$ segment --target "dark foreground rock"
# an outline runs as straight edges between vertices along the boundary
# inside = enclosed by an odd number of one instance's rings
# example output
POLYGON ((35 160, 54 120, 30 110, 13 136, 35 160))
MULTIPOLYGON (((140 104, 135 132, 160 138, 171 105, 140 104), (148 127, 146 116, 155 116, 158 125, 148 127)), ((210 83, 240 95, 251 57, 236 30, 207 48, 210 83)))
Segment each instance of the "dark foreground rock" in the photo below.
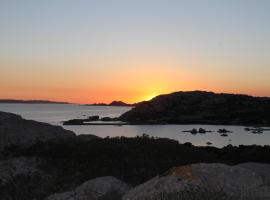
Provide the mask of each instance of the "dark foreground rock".
POLYGON ((266 200, 270 199, 270 186, 269 182, 270 178, 270 165, 251 163, 247 163, 234 166, 230 166, 222 164, 197 164, 175 167, 162 176, 158 176, 136 187, 128 192, 123 198, 123 200, 145 200, 152 199, 159 200, 166 199, 165 196, 172 197, 167 199, 181 200, 182 199, 186 200, 190 199, 195 200, 203 199, 212 200, 216 199, 233 200, 266 200))
POLYGON ((162 124, 166 123, 171 124, 186 124, 190 123, 205 124, 255 124, 269 126, 270 124, 270 98, 258 97, 254 97, 245 95, 225 94, 218 94, 210 92, 195 91, 191 92, 177 92, 170 94, 157 96, 151 100, 139 103, 131 110, 123 114, 120 118, 121 121, 130 122, 156 124, 162 124))
POLYGON ((208 200, 214 200, 218 199, 227 200, 268 200, 270 197, 270 165, 268 164, 248 163, 232 166, 217 163, 209 164, 202 164, 185 165, 172 168, 162 175, 157 176, 144 183, 132 188, 121 181, 113 177, 103 177, 94 179, 87 181, 73 190, 49 196, 46 200, 64 200, 68 199, 77 200, 131 200, 152 200, 150 199, 161 200, 167 199, 176 200, 199 200, 203 199, 208 200))
POLYGON ((0 162, 0 182, 2 186, 8 183, 14 179, 16 177, 21 175, 34 176, 35 174, 39 174, 41 175, 43 173, 42 170, 38 169, 38 165, 40 164, 40 159, 36 158, 26 157, 21 157, 17 158, 9 159, 1 161, 0 162))
MULTIPOLYGON (((238 200, 249 195, 248 190, 253 196, 252 200, 267 199, 269 194, 269 165, 252 163, 242 164, 247 162, 270 163, 270 146, 241 146, 235 147, 230 145, 221 149, 210 147, 196 147, 189 143, 181 144, 177 141, 164 138, 155 138, 145 135, 133 138, 118 137, 112 138, 98 138, 90 135, 84 136, 75 136, 70 132, 58 127, 23 119, 16 115, 1 112, 1 137, 7 141, 0 151, 0 200, 41 200, 45 198, 79 200, 83 199, 104 200, 120 199, 123 194, 125 200, 129 199, 148 198, 157 191, 157 195, 161 193, 172 193, 167 195, 190 195, 189 188, 196 189, 195 194, 203 195, 206 191, 207 198, 200 199, 215 200, 208 195, 223 195, 227 198, 233 196, 237 192, 242 195, 238 200), (125 183, 136 188, 126 193, 128 187, 125 183), (216 163, 210 165, 193 163, 216 163), (221 194, 216 189, 222 188, 221 194), (241 164, 234 167, 227 166, 241 164), (179 167, 167 170, 175 166, 179 167), (96 177, 108 177, 100 179, 96 177), (115 193, 110 191, 119 191, 115 193)), ((156 200, 162 200, 157 196, 156 200)))
MULTIPOLYGON (((196 147, 191 144, 180 144, 176 141, 167 139, 145 137, 127 138, 123 137, 111 138, 101 138, 91 139, 80 137, 76 137, 63 140, 50 140, 43 142, 39 142, 29 147, 25 147, 11 146, 2 151, 2 159, 3 165, 2 176, 6 183, 0 186, 0 195, 5 196, 5 200, 21 199, 19 200, 42 199, 52 194, 72 191, 68 195, 75 194, 74 190, 85 182, 98 177, 112 176, 130 185, 136 186, 141 184, 156 176, 165 177, 173 172, 163 174, 169 169, 175 166, 186 165, 194 163, 224 163, 232 165, 247 162, 251 162, 270 163, 270 146, 241 146, 237 147, 229 146, 220 149, 212 147, 196 147), (14 166, 22 166, 14 171, 14 166)), ((266 165, 260 166, 253 166, 249 165, 248 167, 261 172, 260 176, 269 177, 269 169, 266 165)), ((231 169, 225 167, 220 169, 216 174, 210 170, 207 176, 219 177, 217 173, 225 176, 231 169)), ((190 179, 196 175, 196 170, 192 168, 193 174, 187 174, 185 178, 190 179)), ((240 172, 233 174, 242 176, 240 172)), ((169 184, 165 187, 173 188, 169 184)), ((268 188, 261 187, 263 191, 268 188)), ((263 179, 268 182, 267 178, 263 179)), ((160 188, 157 184, 156 188, 160 188)), ((161 187, 159 191, 163 191, 161 187)))
POLYGON ((101 177, 99 178, 98 178, 87 181, 81 185, 75 188, 74 190, 62 193, 57 194, 53 194, 44 200, 100 200, 121 200, 122 196, 131 188, 128 185, 114 177, 101 177))
POLYGON ((38 141, 46 141, 52 139, 61 139, 66 138, 75 137, 75 134, 71 131, 66 130, 59 126, 54 126, 44 123, 38 122, 31 120, 24 120, 21 116, 14 114, 3 112, 0 111, 0 149, 6 146, 13 145, 20 145, 29 146, 33 144, 38 141))
POLYGON ((44 171, 40 167, 42 161, 40 158, 34 157, 17 157, 4 160, 0 160, 0 200, 13 200, 18 199, 22 200, 37 199, 41 199, 49 194, 48 193, 55 184, 54 179, 54 175, 44 171))

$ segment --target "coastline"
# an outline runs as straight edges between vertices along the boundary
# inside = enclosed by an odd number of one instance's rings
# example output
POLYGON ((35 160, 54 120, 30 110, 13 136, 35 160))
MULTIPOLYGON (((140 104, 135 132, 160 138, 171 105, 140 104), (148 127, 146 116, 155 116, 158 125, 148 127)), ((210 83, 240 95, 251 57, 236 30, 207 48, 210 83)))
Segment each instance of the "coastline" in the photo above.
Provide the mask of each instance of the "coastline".
MULTIPOLYGON (((117 123, 101 122, 93 122, 93 123, 73 124, 62 124, 65 126, 87 126, 96 125, 100 126, 105 125, 103 126, 112 125, 116 126, 135 125, 135 126, 142 125, 180 125, 208 125, 225 126, 238 126, 255 127, 259 127, 270 128, 270 124, 251 124, 247 123, 243 124, 235 123, 200 123, 196 122, 184 123, 148 123, 130 122, 121 122, 117 123)), ((268 129, 267 130, 268 132, 268 129)))

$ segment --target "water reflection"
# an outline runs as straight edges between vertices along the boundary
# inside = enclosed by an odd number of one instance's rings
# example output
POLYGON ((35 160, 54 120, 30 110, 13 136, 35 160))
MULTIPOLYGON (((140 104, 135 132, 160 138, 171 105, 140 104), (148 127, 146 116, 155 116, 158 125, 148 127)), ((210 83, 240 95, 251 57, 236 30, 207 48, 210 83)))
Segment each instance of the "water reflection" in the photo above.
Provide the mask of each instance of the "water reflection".
MULTIPOLYGON (((151 136, 158 137, 164 137, 177 140, 182 143, 189 142, 195 145, 202 146, 207 146, 206 142, 211 142, 212 146, 221 147, 229 144, 236 145, 242 144, 247 145, 257 144, 260 145, 270 145, 270 131, 265 131, 261 134, 254 134, 250 131, 245 130, 245 127, 241 126, 232 126, 200 125, 128 125, 118 126, 114 125, 108 126, 96 126, 64 126, 64 128, 74 131, 77 134, 94 134, 101 137, 111 136, 109 137, 122 136, 133 137, 145 133, 151 136), (192 130, 193 128, 197 129, 201 128, 212 131, 204 134, 199 134, 194 135, 183 131, 188 130, 192 130), (224 128, 233 132, 231 133, 226 133, 228 137, 223 137, 217 131, 224 128)), ((47 104, 0 104, 0 110, 20 114, 25 118, 50 123, 56 125, 62 125, 62 121, 74 118, 85 118, 85 116, 95 115, 114 117, 118 116, 130 109, 129 107, 111 107, 91 106, 69 105, 47 104)))

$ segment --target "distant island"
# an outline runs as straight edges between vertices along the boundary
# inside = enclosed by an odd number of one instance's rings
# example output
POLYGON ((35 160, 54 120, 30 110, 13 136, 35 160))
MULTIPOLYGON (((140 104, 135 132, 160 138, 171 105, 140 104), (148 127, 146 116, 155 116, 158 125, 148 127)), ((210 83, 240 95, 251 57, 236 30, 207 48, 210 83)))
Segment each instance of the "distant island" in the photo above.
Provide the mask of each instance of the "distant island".
POLYGON ((133 106, 136 104, 129 104, 122 101, 112 101, 112 102, 108 104, 104 103, 100 103, 88 104, 84 104, 87 106, 133 106))
POLYGON ((170 94, 160 95, 149 101, 145 101, 137 104, 134 108, 121 115, 118 120, 125 122, 153 124, 213 124, 248 125, 263 125, 270 126, 270 97, 256 97, 239 94, 216 93, 203 91, 189 91, 187 92, 175 92, 170 94))
MULTIPOLYGON (((217 93, 201 91, 189 91, 187 92, 175 92, 170 94, 160 95, 149 101, 144 101, 133 105, 134 107, 117 118, 104 117, 98 120, 106 122, 98 125, 109 125, 117 123, 121 125, 159 124, 205 124, 228 125, 247 125, 270 126, 270 97, 256 97, 239 94, 235 94, 217 93)), ((67 125, 92 125, 85 122, 94 121, 91 118, 70 120, 64 123, 67 125)), ((128 105, 115 103, 112 102, 109 106, 113 105, 122 106, 128 105)))
POLYGON ((71 104, 68 102, 59 102, 55 101, 43 100, 25 100, 9 99, 0 99, 0 103, 18 103, 33 104, 71 104))

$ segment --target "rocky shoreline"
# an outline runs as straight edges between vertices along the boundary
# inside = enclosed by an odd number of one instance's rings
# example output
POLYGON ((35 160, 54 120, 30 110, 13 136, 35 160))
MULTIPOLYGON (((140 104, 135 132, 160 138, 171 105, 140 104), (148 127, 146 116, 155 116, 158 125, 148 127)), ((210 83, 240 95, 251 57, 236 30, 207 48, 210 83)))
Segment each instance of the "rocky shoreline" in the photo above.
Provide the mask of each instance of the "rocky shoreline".
POLYGON ((149 101, 145 101, 135 104, 132 109, 124 113, 119 117, 104 117, 93 120, 89 120, 92 116, 86 119, 73 119, 63 122, 64 125, 165 125, 169 124, 174 125, 192 124, 211 125, 238 125, 247 126, 270 127, 270 98, 264 97, 254 97, 246 95, 226 94, 217 94, 212 92, 196 91, 189 92, 177 92, 165 95, 158 96, 149 101))
POLYGON ((163 138, 155 138, 145 135, 133 138, 118 137, 112 138, 101 138, 91 135, 83 135, 77 136, 71 132, 59 127, 24 119, 17 115, 0 112, 0 135, 1 139, 0 160, 0 199, 11 200, 15 199, 26 200, 62 200, 66 199, 79 200, 134 200, 193 199, 198 200, 202 198, 210 200, 219 199, 231 200, 246 199, 258 200, 270 198, 270 146, 241 146, 236 147, 231 145, 221 148, 209 147, 196 147, 189 143, 181 144, 174 140, 163 138))

